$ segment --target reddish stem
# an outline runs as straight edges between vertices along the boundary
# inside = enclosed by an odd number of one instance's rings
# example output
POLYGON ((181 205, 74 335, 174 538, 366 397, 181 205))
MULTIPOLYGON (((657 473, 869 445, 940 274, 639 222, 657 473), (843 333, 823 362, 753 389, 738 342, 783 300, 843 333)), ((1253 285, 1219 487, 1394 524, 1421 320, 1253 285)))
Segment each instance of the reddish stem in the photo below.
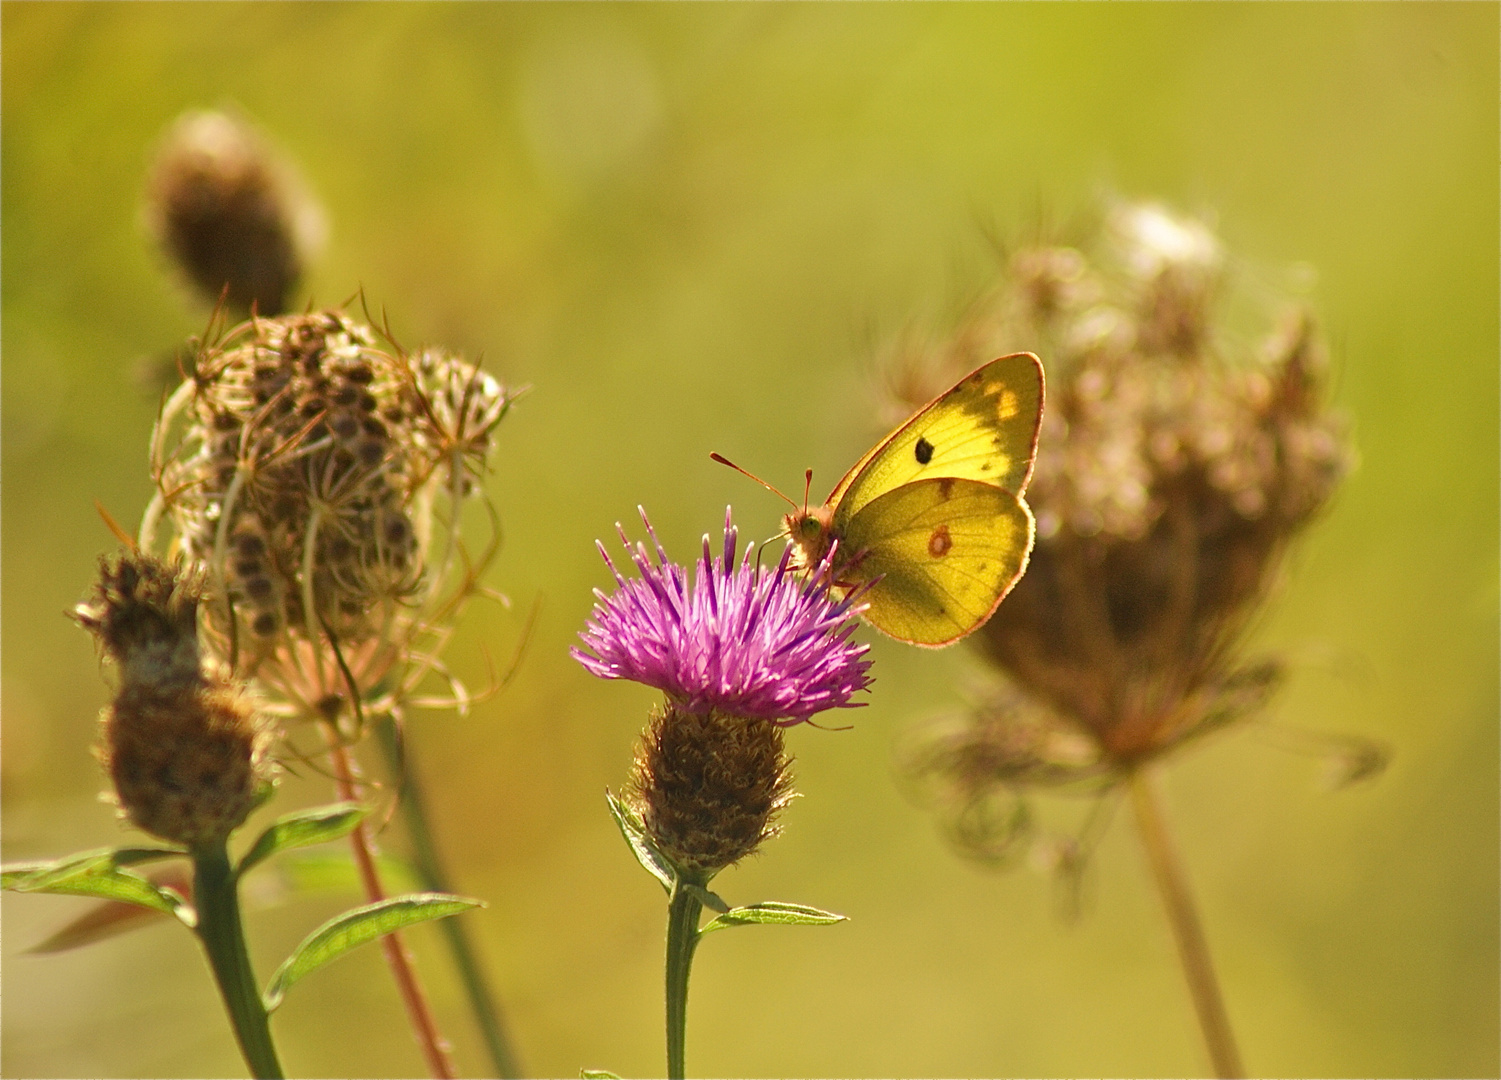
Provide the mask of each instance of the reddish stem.
MULTIPOLYGON (((416 1039, 434 1080, 452 1080, 456 1075, 446 1041, 439 1031, 428 1001, 414 970, 411 956, 397 932, 381 938, 381 945, 407 1012, 416 1039)), ((353 854, 367 898, 372 903, 386 898, 373 857, 366 825, 362 822, 350 835, 353 854)), ((323 724, 340 799, 359 802, 353 762, 332 724, 323 724)))

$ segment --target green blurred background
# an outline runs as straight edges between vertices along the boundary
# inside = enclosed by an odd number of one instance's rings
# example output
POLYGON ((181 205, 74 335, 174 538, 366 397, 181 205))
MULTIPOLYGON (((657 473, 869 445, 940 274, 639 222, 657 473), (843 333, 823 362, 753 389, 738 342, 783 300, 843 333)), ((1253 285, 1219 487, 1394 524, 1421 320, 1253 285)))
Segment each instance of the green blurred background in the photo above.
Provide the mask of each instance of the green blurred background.
MULTIPOLYGON (((1345 793, 1320 791, 1317 763, 1232 734, 1175 761, 1167 791, 1249 1069, 1256 1075, 1496 1076, 1498 1048, 1498 15, 1496 5, 207 5, 6 3, 3 8, 3 854, 17 860, 121 841, 89 750, 107 688, 89 638, 62 618, 111 544, 92 503, 133 524, 149 494, 144 447, 156 404, 132 372, 202 327, 207 312, 178 285, 139 225, 144 172, 156 140, 181 109, 237 103, 296 160, 327 210, 332 232, 303 294, 333 304, 361 287, 407 343, 443 342, 536 389, 501 427, 493 488, 507 536, 491 579, 516 608, 471 610, 451 656, 473 683, 515 648, 525 610, 540 597, 541 617, 515 683, 468 718, 420 717, 410 729, 461 889, 490 903, 471 920, 531 1073, 661 1075, 662 894, 622 846, 601 794, 622 780, 651 692, 589 678, 565 653, 606 576, 592 545, 644 503, 670 551, 685 560, 732 500, 747 536, 771 536, 781 505, 706 456, 717 449, 792 491, 811 464, 822 492, 878 433, 870 388, 879 344, 916 320, 942 317, 991 272, 983 228, 1009 234, 1095 206, 1101 192, 1214 212, 1246 282, 1280 281, 1292 263, 1318 268, 1311 294, 1333 346, 1336 402, 1352 418, 1362 463, 1301 547, 1253 642, 1289 658, 1294 676, 1273 707, 1282 722, 1387 739, 1397 754, 1385 778, 1345 793)), ((731 902, 784 898, 848 913, 837 929, 752 929, 709 939, 695 966, 688 1064, 705 1075, 1185 1075, 1207 1068, 1171 945, 1125 814, 1097 852, 1084 920, 1060 922, 1045 878, 1025 869, 1000 876, 959 861, 893 780, 892 741, 913 719, 952 702, 971 660, 875 641, 876 691, 849 731, 794 730, 800 791, 781 840, 717 884, 731 902)), ((23 953, 82 902, 6 896, 3 947, 5 1076, 240 1075, 241 1066, 192 939, 168 925, 56 958, 23 953)), ((307 980, 274 1021, 292 1075, 418 1075, 422 1068, 377 950, 364 950, 307 980)), ((463 1070, 486 1068, 437 936, 413 934, 423 970, 463 1070)), ((261 973, 347 899, 325 898, 252 915, 250 929, 261 973)), ((322 783, 290 782, 278 807, 327 797, 322 783)))

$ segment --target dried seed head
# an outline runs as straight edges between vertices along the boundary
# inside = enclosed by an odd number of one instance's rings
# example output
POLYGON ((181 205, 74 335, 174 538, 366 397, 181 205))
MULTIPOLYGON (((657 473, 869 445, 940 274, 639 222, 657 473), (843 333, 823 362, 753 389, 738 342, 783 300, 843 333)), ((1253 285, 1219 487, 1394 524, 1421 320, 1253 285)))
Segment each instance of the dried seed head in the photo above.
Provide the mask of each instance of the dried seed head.
POLYGON ((1122 764, 1157 753, 1192 733, 1209 714, 1218 685, 1231 677, 1231 653, 1249 616, 1269 589, 1287 542, 1325 502, 1350 461, 1337 422, 1319 410, 1310 377, 1313 342, 1307 320, 1300 320, 1269 368, 1214 365, 1198 355, 1091 352, 1066 371, 1043 435, 1031 491, 1039 519, 1039 542, 1024 586, 979 636, 983 649, 1025 686, 1093 732, 1106 752, 1122 764))
POLYGON ((175 121, 154 161, 148 183, 147 216, 159 240, 193 284, 213 302, 224 296, 232 309, 275 316, 284 309, 322 228, 321 213, 287 165, 281 163, 246 122, 219 111, 194 111, 175 121))
POLYGON ((512 400, 500 383, 448 353, 428 349, 414 358, 378 347, 373 331, 336 310, 245 322, 198 356, 189 398, 174 398, 184 419, 180 436, 162 463, 160 485, 182 542, 191 556, 207 565, 239 615, 241 638, 255 655, 269 652, 286 633, 316 637, 324 625, 344 641, 364 640, 392 616, 394 605, 421 597, 425 541, 433 529, 431 486, 443 485, 453 503, 478 490, 473 481, 486 468, 489 434, 512 400), (447 483, 456 469, 462 483, 447 483))
MULTIPOLYGON (((1106 762, 1122 767, 1161 752, 1240 709, 1250 669, 1238 668, 1232 654, 1247 620, 1268 591, 1288 541, 1323 507, 1353 459, 1340 422, 1322 407, 1322 352, 1308 315, 1296 313, 1270 336, 1260 356, 1238 344, 1215 317, 1227 284, 1223 247, 1207 225, 1149 204, 1121 206, 1106 214, 1095 236, 1071 248, 1039 244, 1013 252, 1001 281, 949 340, 911 355, 901 383, 921 392, 998 353, 1035 348, 1048 365, 1049 399, 1028 499, 1037 516, 1038 536, 1028 573, 974 641, 1027 692, 1093 739, 1106 762)), ((974 740, 996 717, 981 717, 974 740)))
POLYGON ((245 820, 272 771, 267 752, 272 734, 238 686, 214 671, 205 671, 198 644, 196 615, 201 597, 200 583, 190 575, 151 556, 128 552, 103 561, 94 596, 75 610, 76 619, 98 637, 107 654, 119 664, 123 679, 117 697, 104 711, 100 757, 112 781, 121 813, 137 826, 165 840, 196 847, 221 840, 245 820))
POLYGON ((776 833, 775 817, 793 798, 792 781, 781 728, 765 719, 732 717, 713 712, 696 713, 670 703, 652 717, 639 743, 626 797, 655 845, 679 867, 709 876, 755 852, 761 843, 776 833))

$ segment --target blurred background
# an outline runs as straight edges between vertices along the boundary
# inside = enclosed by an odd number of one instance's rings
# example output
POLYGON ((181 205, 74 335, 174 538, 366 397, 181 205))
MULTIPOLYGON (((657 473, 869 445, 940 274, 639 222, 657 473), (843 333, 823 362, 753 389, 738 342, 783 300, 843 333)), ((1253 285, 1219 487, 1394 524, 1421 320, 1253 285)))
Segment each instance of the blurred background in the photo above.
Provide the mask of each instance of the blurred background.
MULTIPOLYGON (((89 637, 63 618, 112 544, 94 500, 132 529, 150 494, 145 448, 157 401, 137 373, 202 329, 208 314, 150 241, 139 209, 153 148, 185 108, 237 106, 295 162, 327 213, 327 238, 296 303, 338 304, 360 288, 406 344, 445 343, 532 390, 500 428, 492 490, 506 533, 490 580, 515 606, 471 608, 449 656, 473 685, 514 653, 530 606, 541 611, 516 680, 467 718, 418 715, 409 730, 460 890, 489 901, 471 920, 529 1073, 661 1075, 663 895, 623 846, 601 796, 623 780, 652 692, 589 678, 565 652, 608 576, 592 545, 645 504, 669 552, 685 561, 732 501, 745 536, 771 538, 783 506, 707 457, 716 449, 795 494, 809 465, 820 496, 880 433, 874 390, 881 344, 914 324, 939 326, 996 271, 988 234, 1016 237, 1121 196, 1213 215, 1248 288, 1302 291, 1330 339, 1336 405, 1351 418, 1362 462, 1295 553, 1251 645, 1286 657, 1293 675, 1270 708, 1280 722, 1385 739, 1396 757, 1379 781, 1335 794, 1320 790, 1317 763, 1234 732, 1174 759, 1166 794, 1252 1075, 1496 1076, 1498 1039, 1498 14, 1494 5, 88 5, 10 3, 3 19, 3 856, 34 858, 123 841, 89 750, 108 689, 89 637)), ((780 839, 715 885, 733 903, 780 898, 849 914, 835 929, 763 928, 712 937, 698 955, 690 1009, 688 1067, 704 1075, 1194 1075, 1207 1067, 1164 920, 1124 814, 1097 850, 1081 921, 1060 920, 1048 880, 1025 869, 998 875, 959 860, 893 778, 892 743, 915 719, 952 704, 973 663, 961 648, 933 654, 875 639, 877 687, 849 730, 793 730, 800 791, 780 839)), ((5 895, 3 1069, 5 1076, 244 1075, 192 938, 166 925, 57 957, 24 954, 85 901, 5 895)), ((311 977, 274 1020, 290 1075, 418 1076, 423 1068, 377 950, 366 949, 311 977)), ((436 933, 412 939, 462 1070, 480 1075, 485 1061, 436 933)), ((312 927, 354 899, 330 896, 252 914, 249 933, 263 976, 312 927)), ((317 778, 288 782, 276 809, 329 797, 317 778)))

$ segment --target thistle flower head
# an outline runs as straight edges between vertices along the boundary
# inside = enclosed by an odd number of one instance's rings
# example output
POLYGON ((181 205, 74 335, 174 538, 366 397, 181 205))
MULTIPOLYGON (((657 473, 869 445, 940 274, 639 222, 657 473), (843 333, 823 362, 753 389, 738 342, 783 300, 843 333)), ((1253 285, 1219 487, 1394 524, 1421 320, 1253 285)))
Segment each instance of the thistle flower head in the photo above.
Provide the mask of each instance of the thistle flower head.
POLYGON ((829 708, 854 706, 853 694, 870 686, 868 647, 851 641, 858 595, 840 600, 831 595, 825 574, 805 579, 790 573, 790 548, 771 572, 754 563, 752 544, 736 566, 737 535, 727 510, 722 554, 713 557, 707 535, 692 586, 685 569, 670 562, 642 511, 642 516, 658 558, 653 564, 644 543, 631 546, 622 528, 620 538, 641 576, 627 580, 600 544, 600 551, 619 584, 613 596, 596 591, 598 601, 581 637, 586 648, 572 647, 571 654, 590 672, 603 678, 630 679, 662 690, 676 709, 795 724, 829 708))

